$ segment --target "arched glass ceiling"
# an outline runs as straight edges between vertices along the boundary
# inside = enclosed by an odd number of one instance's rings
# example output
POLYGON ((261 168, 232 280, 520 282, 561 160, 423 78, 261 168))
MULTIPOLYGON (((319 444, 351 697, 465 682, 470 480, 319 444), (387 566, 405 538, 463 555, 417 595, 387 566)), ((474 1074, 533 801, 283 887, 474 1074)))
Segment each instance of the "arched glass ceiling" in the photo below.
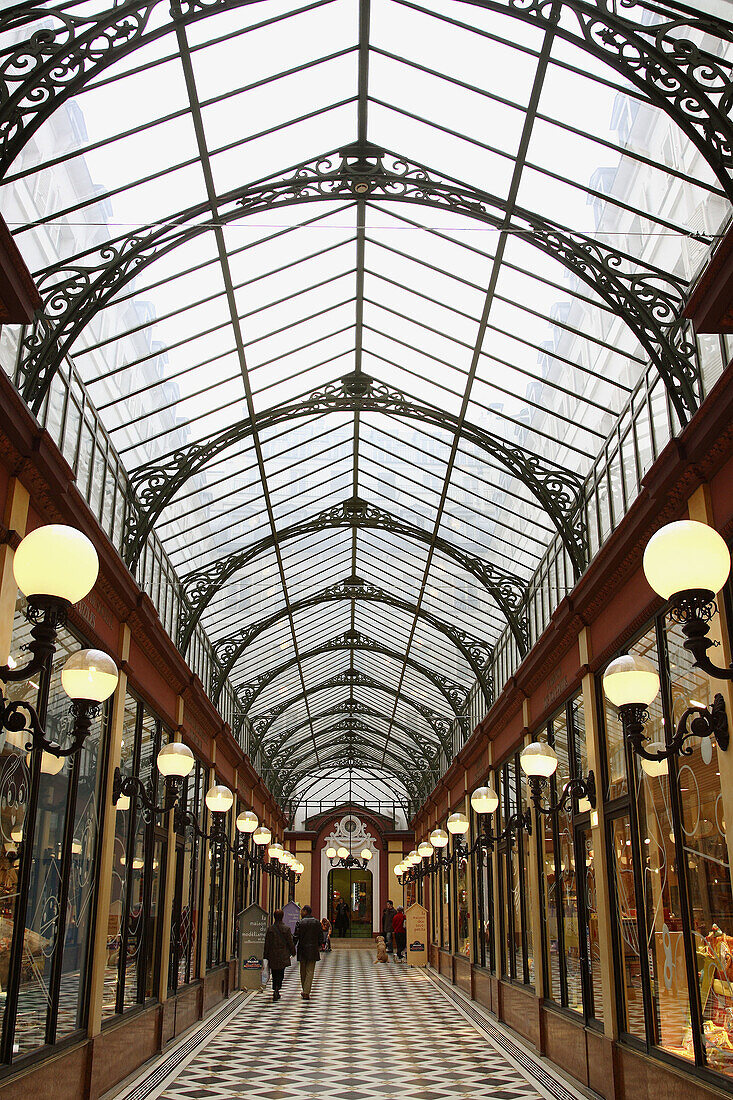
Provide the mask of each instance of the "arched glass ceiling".
POLYGON ((730 211, 732 24, 698 19, 675 4, 649 1, 620 8, 591 0, 528 4, 514 0, 319 0, 297 4, 283 0, 69 0, 11 7, 0 16, 0 162, 4 168, 3 209, 44 296, 45 311, 25 340, 19 382, 37 409, 63 355, 70 355, 138 490, 126 544, 132 569, 147 529, 156 531, 179 573, 192 606, 178 638, 184 651, 196 621, 202 623, 266 750, 281 797, 343 796, 343 777, 358 770, 363 787, 410 800, 432 785, 431 760, 478 676, 487 703, 493 688, 484 674, 493 646, 508 624, 521 653, 526 647, 525 589, 551 539, 559 532, 577 576, 589 553, 576 507, 582 481, 649 361, 660 372, 679 420, 689 417, 699 399, 693 354, 679 317, 689 282, 730 211))

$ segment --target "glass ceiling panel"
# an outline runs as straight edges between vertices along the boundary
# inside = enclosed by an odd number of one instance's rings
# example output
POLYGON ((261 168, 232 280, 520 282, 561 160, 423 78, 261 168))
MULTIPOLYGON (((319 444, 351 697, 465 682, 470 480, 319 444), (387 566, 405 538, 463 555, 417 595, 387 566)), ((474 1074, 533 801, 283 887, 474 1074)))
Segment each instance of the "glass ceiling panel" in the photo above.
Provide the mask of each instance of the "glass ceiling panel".
MULTIPOLYGON (((267 739, 297 727, 305 786, 320 766, 312 735, 332 760, 340 750, 360 751, 378 776, 405 752, 406 728, 433 736, 409 699, 451 717, 449 702, 429 677, 431 670, 469 688, 476 675, 455 645, 425 615, 494 645, 507 624, 491 593, 462 565, 461 555, 474 555, 526 584, 556 531, 531 489, 499 459, 496 443, 581 476, 588 472, 648 362, 637 335, 596 292, 527 239, 521 208, 620 251, 623 269, 690 279, 731 209, 708 163, 661 110, 604 63, 555 35, 546 69, 540 60, 546 31, 520 18, 453 0, 372 0, 369 19, 364 5, 267 0, 190 22, 182 31, 185 57, 171 31, 96 74, 42 124, 7 173, 2 210, 42 288, 54 284, 61 301, 69 266, 101 271, 115 247, 186 218, 197 233, 122 281, 76 336, 70 355, 129 473, 242 425, 238 436, 210 453, 153 518, 156 531, 181 577, 266 540, 266 546, 205 599, 200 622, 214 644, 279 611, 282 617, 250 641, 231 673, 235 686, 287 665, 256 697, 251 714, 293 699, 267 739), (476 187, 499 201, 485 203, 492 225, 445 207, 336 193, 326 182, 309 203, 280 202, 240 217, 224 193, 250 187, 275 198, 297 167, 360 138, 426 165, 436 178, 476 187), (297 408, 355 370, 400 393, 421 414, 408 417, 380 398, 357 412, 344 396, 301 417, 297 408), (417 530, 418 538, 382 527, 313 526, 315 517, 354 495, 417 530), (408 607, 347 598, 297 608, 353 572, 408 607), (397 657, 356 649, 312 651, 347 631, 361 631, 397 657), (405 697, 365 684, 336 684, 302 700, 294 698, 350 668, 405 697), (376 711, 359 731, 343 706, 353 699, 376 711), (520 224, 498 231, 513 181, 520 224), (485 432, 486 447, 453 435, 463 413, 469 430, 485 432), (292 524, 306 525, 297 537, 282 537, 292 524)), ((45 5, 81 15, 106 10, 106 0, 45 5)), ((150 31, 170 28, 170 8, 161 0, 150 12, 150 31)), ((0 39, 0 52, 45 22, 36 18, 0 39)), ((625 17, 653 23, 661 16, 642 4, 626 8, 625 17)), ((576 31, 576 15, 561 5, 561 27, 576 31)))

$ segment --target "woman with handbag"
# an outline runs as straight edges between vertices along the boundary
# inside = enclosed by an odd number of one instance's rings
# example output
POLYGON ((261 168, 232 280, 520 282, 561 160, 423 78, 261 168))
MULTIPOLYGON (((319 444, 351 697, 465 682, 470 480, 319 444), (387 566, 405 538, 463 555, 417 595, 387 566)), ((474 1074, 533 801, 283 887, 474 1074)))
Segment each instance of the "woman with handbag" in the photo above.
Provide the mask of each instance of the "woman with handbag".
POLYGON ((273 923, 267 928, 263 956, 268 963, 272 975, 273 1001, 278 1001, 284 977, 284 971, 290 964, 291 957, 296 954, 296 949, 290 929, 285 925, 283 919, 284 915, 283 910, 279 909, 274 912, 273 923))

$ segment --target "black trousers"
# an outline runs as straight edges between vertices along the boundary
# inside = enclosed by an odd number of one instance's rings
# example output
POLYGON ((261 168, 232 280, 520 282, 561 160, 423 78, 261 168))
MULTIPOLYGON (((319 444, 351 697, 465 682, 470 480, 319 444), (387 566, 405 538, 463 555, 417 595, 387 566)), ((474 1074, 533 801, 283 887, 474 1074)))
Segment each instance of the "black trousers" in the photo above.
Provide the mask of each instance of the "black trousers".
POLYGON ((407 936, 406 932, 394 932, 395 947, 397 954, 401 956, 404 952, 406 947, 406 940, 407 936))
POLYGON ((273 993, 278 993, 281 989, 283 984, 285 968, 275 969, 277 968, 271 968, 272 984, 273 993))

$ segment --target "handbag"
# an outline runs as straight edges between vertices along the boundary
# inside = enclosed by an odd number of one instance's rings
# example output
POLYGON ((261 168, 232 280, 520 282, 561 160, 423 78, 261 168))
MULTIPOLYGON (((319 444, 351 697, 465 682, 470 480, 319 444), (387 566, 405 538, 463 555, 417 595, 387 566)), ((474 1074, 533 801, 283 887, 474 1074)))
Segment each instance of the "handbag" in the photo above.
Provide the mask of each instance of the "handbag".
POLYGON ((267 985, 269 981, 270 977, 270 970, 269 963, 265 960, 263 964, 261 975, 261 982, 263 987, 267 985))

